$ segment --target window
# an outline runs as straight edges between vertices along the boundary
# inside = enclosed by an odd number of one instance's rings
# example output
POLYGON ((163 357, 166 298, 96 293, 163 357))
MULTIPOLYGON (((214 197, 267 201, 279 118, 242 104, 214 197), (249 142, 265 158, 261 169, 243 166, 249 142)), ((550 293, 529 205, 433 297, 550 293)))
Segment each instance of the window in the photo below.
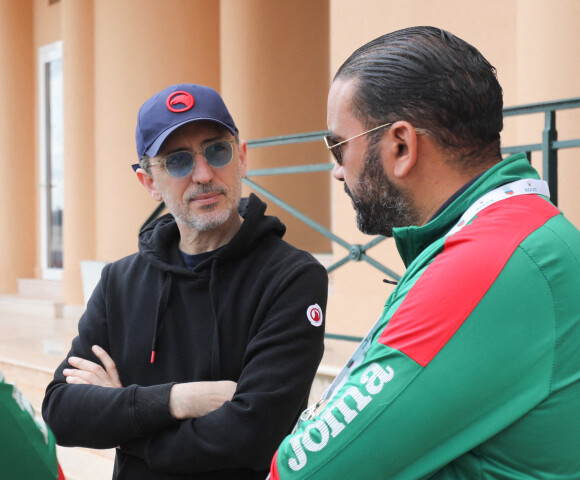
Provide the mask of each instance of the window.
POLYGON ((63 99, 62 46, 61 41, 39 48, 39 58, 40 142, 40 172, 41 178, 40 185, 41 239, 43 274, 43 278, 60 279, 63 262, 63 224, 64 202, 63 99))

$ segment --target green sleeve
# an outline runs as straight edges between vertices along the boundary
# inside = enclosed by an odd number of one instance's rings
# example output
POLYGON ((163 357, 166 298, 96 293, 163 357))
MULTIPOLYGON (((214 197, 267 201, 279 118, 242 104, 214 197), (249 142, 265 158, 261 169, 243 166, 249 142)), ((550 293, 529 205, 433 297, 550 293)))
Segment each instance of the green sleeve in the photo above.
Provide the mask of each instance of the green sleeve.
MULTIPOLYGON (((554 320, 550 291, 532 263, 520 252, 487 293, 457 331, 427 365, 421 365, 404 353, 380 342, 380 330, 361 364, 351 372, 349 379, 317 417, 305 423, 281 444, 272 465, 272 480, 357 478, 424 479, 437 475, 442 479, 472 478, 455 472, 453 462, 492 438, 522 417, 549 395, 554 339, 554 320), (526 290, 521 288, 514 278, 527 274, 529 278, 526 290), (529 318, 541 318, 540 322, 530 322, 529 318)), ((387 308, 383 316, 385 324, 396 313, 387 308)), ((473 456, 473 464, 465 468, 472 473, 476 470, 477 455, 473 456)), ((413 314, 428 314, 427 310, 413 314)))
POLYGON ((14 385, 5 382, 2 374, 0 371, 0 424, 2 428, 0 436, 0 477, 15 480, 57 480, 59 470, 56 457, 55 438, 39 416, 35 416, 33 408, 14 385))

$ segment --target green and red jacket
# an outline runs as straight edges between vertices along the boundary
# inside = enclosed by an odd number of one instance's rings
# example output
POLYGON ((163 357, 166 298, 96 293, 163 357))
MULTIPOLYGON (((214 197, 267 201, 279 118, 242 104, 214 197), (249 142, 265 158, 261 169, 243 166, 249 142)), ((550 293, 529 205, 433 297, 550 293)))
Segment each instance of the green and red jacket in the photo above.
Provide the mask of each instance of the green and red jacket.
POLYGON ((434 479, 441 480, 536 479, 580 479, 580 233, 545 196, 533 194, 514 196, 485 207, 457 233, 446 236, 464 212, 484 194, 511 181, 539 177, 523 154, 511 156, 484 173, 425 226, 400 228, 395 231, 395 241, 408 270, 387 301, 378 328, 361 363, 351 371, 347 381, 317 416, 303 423, 295 433, 284 440, 271 463, 272 480, 317 479, 434 479))
POLYGON ((33 409, 28 401, 13 384, 5 383, 3 373, 0 371, 0 424, 1 428, 0 443, 0 479, 15 480, 64 480, 64 476, 57 462, 55 440, 53 435, 41 418, 34 415, 33 409))

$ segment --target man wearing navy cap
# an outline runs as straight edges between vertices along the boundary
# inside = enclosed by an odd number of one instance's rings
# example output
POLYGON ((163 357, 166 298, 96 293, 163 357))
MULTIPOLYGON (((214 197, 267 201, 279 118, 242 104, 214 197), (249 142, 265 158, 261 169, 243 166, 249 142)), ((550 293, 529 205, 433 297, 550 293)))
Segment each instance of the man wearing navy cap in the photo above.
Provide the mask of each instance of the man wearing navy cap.
POLYGON ((139 235, 139 252, 106 266, 79 324, 79 334, 47 389, 42 412, 60 445, 96 448, 117 448, 114 479, 265 479, 272 454, 305 406, 311 384, 322 355, 327 288, 327 271, 310 255, 282 241, 285 227, 276 217, 263 215, 267 206, 254 195, 241 199, 241 180, 246 172, 247 146, 219 94, 211 88, 187 83, 168 87, 144 103, 138 115, 136 138, 139 163, 133 166, 141 183, 155 200, 164 202, 171 212, 148 225, 139 235))

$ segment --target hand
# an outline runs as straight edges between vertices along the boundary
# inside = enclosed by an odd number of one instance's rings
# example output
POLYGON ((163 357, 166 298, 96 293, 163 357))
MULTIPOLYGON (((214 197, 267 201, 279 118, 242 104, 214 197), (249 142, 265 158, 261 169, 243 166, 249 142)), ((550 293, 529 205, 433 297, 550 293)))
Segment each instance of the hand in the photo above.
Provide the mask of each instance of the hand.
POLYGON ((105 350, 96 345, 92 347, 92 351, 103 364, 105 368, 91 361, 76 357, 71 357, 67 360, 71 366, 76 368, 62 370, 68 384, 87 384, 113 388, 122 387, 115 363, 105 350))
POLYGON ((218 409, 226 402, 232 399, 237 386, 236 382, 228 381, 214 381, 210 382, 194 382, 175 384, 171 389, 170 393, 169 406, 170 412, 174 418, 181 420, 189 418, 198 418, 208 414, 218 409))

